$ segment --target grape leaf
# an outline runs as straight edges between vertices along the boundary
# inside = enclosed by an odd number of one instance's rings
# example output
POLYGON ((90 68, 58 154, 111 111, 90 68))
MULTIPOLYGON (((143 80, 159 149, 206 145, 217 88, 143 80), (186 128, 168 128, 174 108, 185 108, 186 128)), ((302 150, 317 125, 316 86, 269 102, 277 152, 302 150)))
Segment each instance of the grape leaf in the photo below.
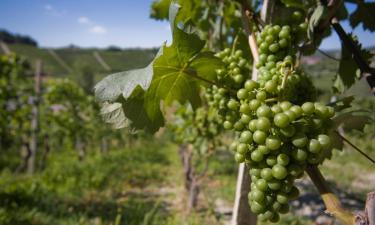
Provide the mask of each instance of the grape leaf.
POLYGON ((313 38, 314 30, 319 24, 327 15, 328 10, 326 6, 322 5, 318 5, 315 9, 313 13, 310 18, 309 22, 308 31, 308 38, 311 39, 313 38))
MULTIPOLYGON (((335 79, 333 86, 334 93, 335 92, 341 93, 343 92, 347 89, 351 87, 355 82, 361 78, 361 74, 357 64, 354 59, 353 56, 350 51, 346 48, 344 44, 342 44, 342 48, 341 57, 340 61, 339 66, 338 74, 336 74, 335 79)), ((368 62, 372 57, 372 53, 362 48, 361 44, 356 40, 356 37, 351 36, 353 42, 360 51, 361 54, 364 59, 368 62)))
POLYGON ((142 89, 147 90, 151 82, 153 73, 152 68, 153 61, 148 66, 144 68, 121 72, 110 75, 105 78, 95 85, 94 89, 95 91, 95 98, 102 102, 106 101, 110 101, 112 102, 117 100, 121 96, 126 99, 130 96, 135 88, 139 85, 142 89))
POLYGON ((361 22, 364 30, 365 30, 369 29, 372 33, 375 29, 375 13, 374 15, 375 9, 375 2, 371 2, 357 1, 357 7, 355 11, 351 14, 349 20, 350 20, 350 24, 353 28, 357 27, 361 22))
POLYGON ((126 127, 130 126, 129 125, 128 121, 125 116, 122 108, 122 104, 117 102, 113 103, 111 103, 105 102, 101 107, 101 113, 103 120, 107 123, 111 124, 114 129, 118 129, 126 127))
POLYGON ((359 110, 354 110, 356 111, 351 111, 343 113, 342 113, 338 115, 332 119, 334 124, 335 129, 336 129, 340 126, 341 126, 345 129, 350 130, 354 130, 363 131, 365 125, 371 122, 373 122, 372 121, 371 117, 367 114, 365 113, 369 113, 367 111, 359 110))
POLYGON ((334 107, 334 109, 336 112, 341 111, 343 110, 351 107, 351 103, 353 102, 354 98, 354 96, 350 96, 343 98, 334 102, 329 103, 328 105, 332 107, 334 107))
POLYGON ((171 0, 156 0, 158 1, 154 1, 151 6, 151 11, 150 15, 152 19, 153 18, 157 20, 164 20, 168 19, 169 5, 170 7, 171 0))

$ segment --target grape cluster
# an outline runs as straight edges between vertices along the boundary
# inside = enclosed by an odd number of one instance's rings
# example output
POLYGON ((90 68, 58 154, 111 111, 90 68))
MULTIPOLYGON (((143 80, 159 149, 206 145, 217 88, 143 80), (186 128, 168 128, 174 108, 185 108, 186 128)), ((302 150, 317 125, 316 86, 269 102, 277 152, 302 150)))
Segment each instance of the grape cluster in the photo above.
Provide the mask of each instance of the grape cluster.
POLYGON ((172 129, 175 140, 180 143, 187 144, 191 144, 197 152, 204 155, 210 146, 207 145, 219 145, 221 140, 217 138, 222 130, 222 127, 217 118, 217 113, 214 108, 208 109, 204 106, 194 109, 187 107, 180 107, 175 114, 176 122, 170 125, 172 129))
POLYGON ((288 201, 299 196, 299 190, 294 185, 294 181, 302 176, 306 166, 320 163, 332 152, 331 140, 328 135, 332 122, 331 118, 336 114, 333 108, 317 102, 313 102, 315 89, 303 72, 295 68, 295 31, 288 26, 267 25, 257 38, 260 54, 260 59, 256 66, 259 72, 257 81, 247 80, 237 92, 237 96, 226 99, 226 108, 239 114, 235 117, 225 117, 224 128, 239 131, 238 138, 231 144, 230 149, 235 151, 235 159, 239 162, 244 162, 250 167, 251 183, 251 191, 248 196, 251 210, 258 215, 260 220, 279 221, 279 213, 287 213, 289 209, 288 201), (297 92, 289 91, 303 88, 301 96, 295 96, 297 92))
POLYGON ((243 86, 246 77, 248 77, 250 67, 248 62, 242 57, 243 53, 240 49, 235 51, 227 48, 220 52, 216 56, 222 59, 225 65, 223 69, 219 69, 216 71, 218 83, 223 85, 219 87, 214 85, 210 88, 207 88, 206 91, 205 96, 210 107, 218 109, 218 113, 219 115, 218 119, 221 124, 223 124, 223 127, 227 129, 232 129, 239 130, 243 129, 243 124, 235 121, 239 118, 239 112, 237 111, 228 109, 228 104, 231 104, 233 99, 231 96, 235 96, 235 92, 231 94, 229 90, 237 90, 243 86))

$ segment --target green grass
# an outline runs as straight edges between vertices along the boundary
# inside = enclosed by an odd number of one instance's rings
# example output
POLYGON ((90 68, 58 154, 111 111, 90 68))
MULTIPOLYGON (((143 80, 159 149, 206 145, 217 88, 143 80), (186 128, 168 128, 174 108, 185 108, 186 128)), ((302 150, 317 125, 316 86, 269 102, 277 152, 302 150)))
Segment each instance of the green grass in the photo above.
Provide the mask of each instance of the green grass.
POLYGON ((52 155, 45 170, 32 176, 22 175, 15 176, 5 169, 1 174, 0 181, 0 224, 93 224, 93 221, 100 221, 104 224, 119 222, 116 224, 165 224, 168 214, 159 197, 141 191, 145 188, 156 188, 166 185, 167 179, 173 164, 170 157, 174 152, 174 148, 167 145, 143 142, 130 149, 113 150, 103 157, 98 153, 91 153, 82 161, 72 160, 75 153, 70 151, 60 152, 52 155))

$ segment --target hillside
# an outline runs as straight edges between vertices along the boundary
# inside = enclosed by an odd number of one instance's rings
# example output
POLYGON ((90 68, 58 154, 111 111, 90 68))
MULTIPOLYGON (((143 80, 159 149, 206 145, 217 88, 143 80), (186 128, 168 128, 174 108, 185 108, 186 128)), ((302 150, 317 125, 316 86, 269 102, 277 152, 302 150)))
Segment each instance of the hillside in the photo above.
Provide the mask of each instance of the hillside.
POLYGON ((94 72, 96 78, 98 79, 103 76, 114 72, 143 67, 151 61, 156 53, 157 49, 129 49, 119 50, 97 49, 65 48, 52 49, 42 48, 38 48, 30 45, 20 44, 8 44, 9 50, 18 54, 24 57, 31 62, 32 65, 35 59, 41 59, 43 62, 43 68, 45 73, 52 76, 66 76, 71 75, 73 76, 80 73, 85 70, 89 70, 94 72))

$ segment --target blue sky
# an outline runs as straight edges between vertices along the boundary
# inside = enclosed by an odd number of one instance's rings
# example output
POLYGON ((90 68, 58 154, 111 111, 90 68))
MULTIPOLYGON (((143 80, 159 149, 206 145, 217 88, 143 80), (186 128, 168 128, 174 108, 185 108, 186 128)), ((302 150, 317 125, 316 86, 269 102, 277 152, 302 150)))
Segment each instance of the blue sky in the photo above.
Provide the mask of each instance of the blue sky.
MULTIPOLYGON (((85 47, 106 47, 110 45, 116 45, 122 47, 156 47, 161 45, 165 41, 170 39, 170 31, 167 22, 156 21, 149 18, 151 0, 52 0, 0 0, 0 28, 8 30, 12 32, 29 35, 38 41, 39 44, 44 47, 59 47, 73 44, 85 47)), ((364 31, 360 25, 354 31, 358 36, 360 41, 366 46, 371 46, 375 45, 374 35, 368 31, 364 31)), ((334 49, 339 47, 340 43, 336 35, 334 34, 324 42, 321 47, 323 49, 334 49)), ((351 31, 347 21, 342 24, 346 30, 351 31)), ((351 5, 350 10, 355 9, 351 5)))

